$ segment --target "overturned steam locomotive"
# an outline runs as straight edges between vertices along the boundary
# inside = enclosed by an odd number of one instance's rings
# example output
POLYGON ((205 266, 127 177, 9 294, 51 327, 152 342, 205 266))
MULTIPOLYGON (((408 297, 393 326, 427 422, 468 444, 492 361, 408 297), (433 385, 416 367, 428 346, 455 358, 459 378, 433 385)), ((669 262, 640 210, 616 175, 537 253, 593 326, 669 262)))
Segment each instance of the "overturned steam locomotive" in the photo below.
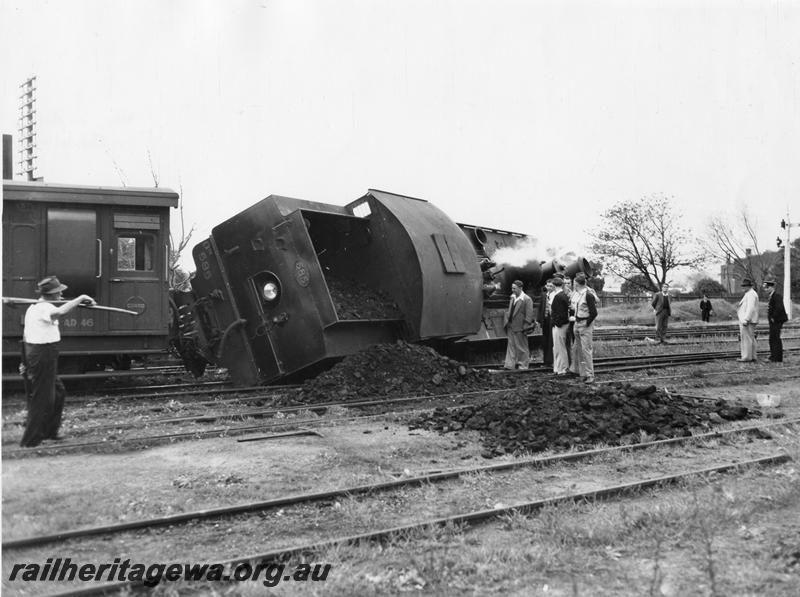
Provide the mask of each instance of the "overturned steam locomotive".
POLYGON ((491 259, 499 249, 511 248, 528 239, 525 235, 455 223, 447 215, 427 201, 373 189, 349 205, 337 206, 271 195, 214 228, 210 237, 192 249, 197 270, 190 292, 172 292, 171 301, 176 320, 173 346, 196 375, 209 363, 227 368, 233 381, 242 386, 310 376, 337 360, 377 343, 397 341, 423 342, 463 353, 479 346, 506 342, 502 322, 511 281, 521 278, 529 289, 537 289, 543 280, 560 270, 573 277, 578 271, 589 272, 589 262, 580 258, 568 267, 559 262, 530 261, 522 267, 501 267, 491 259))

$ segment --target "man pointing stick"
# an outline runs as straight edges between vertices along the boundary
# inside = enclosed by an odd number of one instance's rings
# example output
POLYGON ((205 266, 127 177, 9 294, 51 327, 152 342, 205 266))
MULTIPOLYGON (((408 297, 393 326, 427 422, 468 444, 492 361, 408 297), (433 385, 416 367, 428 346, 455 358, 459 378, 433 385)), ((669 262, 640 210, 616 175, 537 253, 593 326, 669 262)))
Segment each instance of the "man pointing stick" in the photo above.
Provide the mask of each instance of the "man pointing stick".
POLYGON ((65 396, 64 386, 57 376, 58 362, 58 347, 61 339, 59 325, 60 319, 82 304, 95 305, 94 299, 85 294, 61 304, 57 304, 62 298, 62 292, 68 288, 54 276, 49 276, 38 283, 36 288, 41 298, 27 309, 24 320, 23 346, 24 354, 23 362, 31 384, 31 392, 28 402, 28 411, 25 431, 20 443, 21 447, 35 447, 45 439, 57 439, 62 416, 65 396))

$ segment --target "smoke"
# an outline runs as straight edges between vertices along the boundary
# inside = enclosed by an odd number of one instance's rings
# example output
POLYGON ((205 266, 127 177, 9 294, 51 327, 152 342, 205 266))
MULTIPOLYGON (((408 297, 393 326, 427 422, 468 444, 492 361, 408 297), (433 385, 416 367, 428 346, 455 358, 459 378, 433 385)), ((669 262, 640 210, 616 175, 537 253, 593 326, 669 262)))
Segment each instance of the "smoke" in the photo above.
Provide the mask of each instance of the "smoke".
POLYGON ((548 262, 554 260, 562 267, 567 267, 576 261, 579 255, 573 250, 569 250, 562 246, 543 248, 539 248, 537 239, 527 237, 519 240, 513 247, 503 247, 494 252, 490 258, 496 263, 498 268, 507 267, 524 268, 529 262, 548 262))
POLYGON ((534 261, 539 262, 541 251, 537 248, 538 240, 527 237, 520 240, 512 247, 504 247, 500 248, 491 255, 491 259, 499 266, 506 266, 523 268, 527 263, 534 261))

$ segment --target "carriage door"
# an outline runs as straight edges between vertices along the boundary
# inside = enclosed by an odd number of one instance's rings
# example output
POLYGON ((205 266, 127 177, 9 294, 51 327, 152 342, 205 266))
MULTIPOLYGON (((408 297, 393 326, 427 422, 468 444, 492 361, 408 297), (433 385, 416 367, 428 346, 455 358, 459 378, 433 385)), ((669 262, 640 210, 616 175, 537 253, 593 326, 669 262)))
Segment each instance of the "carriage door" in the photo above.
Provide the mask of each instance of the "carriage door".
MULTIPOLYGON (((43 275, 57 275, 68 287, 64 294, 68 298, 74 298, 82 294, 99 297, 101 293, 98 285, 99 275, 99 245, 97 230, 97 212, 91 209, 68 209, 51 207, 47 209, 46 266, 43 275)), ((93 310, 77 309, 59 321, 62 333, 82 332, 94 333, 103 327, 103 313, 93 310)))
POLYGON ((163 307, 163 292, 161 272, 164 266, 158 249, 161 245, 160 235, 161 223, 159 214, 113 213, 109 268, 110 274, 109 295, 110 305, 138 312, 138 316, 109 313, 109 330, 152 332, 165 326, 163 307))

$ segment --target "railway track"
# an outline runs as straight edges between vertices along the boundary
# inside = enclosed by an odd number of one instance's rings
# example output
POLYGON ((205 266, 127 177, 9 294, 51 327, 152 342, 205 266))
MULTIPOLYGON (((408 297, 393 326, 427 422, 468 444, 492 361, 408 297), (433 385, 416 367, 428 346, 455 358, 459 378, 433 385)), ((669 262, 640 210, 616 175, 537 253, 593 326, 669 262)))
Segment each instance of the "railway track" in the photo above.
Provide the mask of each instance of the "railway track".
MULTIPOLYGON (((393 481, 341 488, 329 491, 284 496, 262 501, 133 521, 127 523, 67 530, 52 534, 18 538, 3 543, 4 554, 21 552, 20 556, 35 560, 30 550, 69 541, 70 550, 79 550, 81 543, 96 537, 106 546, 117 537, 127 537, 126 543, 131 540, 130 532, 138 531, 133 540, 160 527, 169 527, 169 533, 189 533, 185 541, 191 542, 192 531, 204 520, 206 528, 215 520, 237 519, 237 523, 227 522, 220 528, 252 525, 254 516, 261 524, 265 511, 279 511, 281 516, 292 516, 292 508, 305 507, 298 515, 309 515, 308 505, 316 504, 328 513, 331 504, 345 499, 364 500, 376 498, 379 494, 473 478, 506 479, 495 475, 517 474, 526 469, 541 469, 574 462, 600 462, 634 452, 677 448, 676 457, 682 455, 688 444, 722 440, 717 444, 737 450, 736 437, 750 436, 769 441, 770 431, 800 423, 800 418, 778 423, 754 425, 686 437, 516 461, 436 472, 393 481), (181 525, 196 523, 187 529, 181 525)), ((648 475, 646 470, 633 479, 623 476, 602 486, 511 502, 477 510, 467 506, 444 507, 433 516, 414 517, 414 521, 353 532, 320 538, 304 539, 281 547, 226 559, 193 557, 181 558, 185 561, 214 561, 229 568, 243 562, 279 562, 296 555, 306 557, 334 547, 382 540, 399 535, 406 535, 417 529, 451 526, 471 526, 515 514, 533 514, 542 509, 565 503, 604 500, 638 495, 644 489, 659 490, 694 477, 702 477, 754 467, 774 466, 791 460, 789 455, 769 445, 759 444, 758 448, 733 460, 727 452, 709 455, 708 449, 699 451, 703 456, 698 466, 689 469, 684 465, 676 470, 648 475)), ((58 595, 96 595, 113 594, 138 588, 142 584, 135 582, 115 582, 78 589, 58 595)), ((653 469, 661 471, 661 464, 655 463, 653 469)), ((742 445, 752 447, 751 440, 742 445)), ((157 534, 163 542, 163 532, 157 534)))
MULTIPOLYGON (((174 376, 187 374, 182 364, 174 359, 158 359, 152 364, 133 368, 129 370, 113 370, 78 373, 64 373, 59 376, 66 384, 71 385, 78 383, 88 384, 104 382, 111 380, 146 378, 154 376, 174 376)), ((713 324, 706 326, 697 325, 669 328, 669 338, 694 338, 703 339, 738 335, 738 325, 728 324, 713 324)), ((613 326, 595 329, 594 341, 612 341, 621 340, 626 341, 643 340, 652 336, 654 329, 650 327, 613 326)), ((17 373, 4 373, 2 379, 4 387, 11 390, 22 391, 22 379, 17 373)), ((210 381, 193 383, 159 384, 161 386, 170 386, 177 391, 182 387, 213 385, 226 385, 228 381, 210 381)), ((800 331, 800 324, 792 323, 784 326, 784 340, 799 339, 800 335, 786 335, 787 332, 800 331)), ((126 392, 127 388, 108 388, 102 391, 109 393, 126 392)))
MULTIPOLYGON (((163 365, 136 367, 129 370, 116 370, 94 371, 79 373, 68 372, 58 374, 62 381, 69 386, 79 383, 90 383, 105 382, 109 380, 147 378, 158 376, 173 376, 187 374, 182 364, 174 364, 170 365, 163 365)), ((6 373, 2 375, 3 386, 20 389, 23 383, 22 377, 17 373, 6 373)))
MULTIPOLYGON (((672 338, 677 337, 693 337, 702 338, 734 335, 738 336, 739 332, 738 324, 711 324, 707 325, 672 326, 668 331, 668 337, 672 338)), ((603 327, 595 329, 593 336, 594 340, 642 340, 647 337, 654 337, 655 327, 637 327, 615 326, 613 327, 603 327)), ((783 334, 800 331, 800 324, 792 323, 783 326, 783 334)), ((758 331, 766 332, 765 327, 758 331)))
MULTIPOLYGON (((630 371, 679 365, 703 364, 715 360, 727 360, 739 358, 739 351, 703 351, 699 352, 647 355, 638 355, 615 357, 598 357, 593 360, 596 371, 630 371)), ((514 371, 513 374, 528 373, 538 373, 550 371, 552 368, 537 364, 524 371, 514 371)), ((474 365, 473 368, 499 370, 503 367, 503 363, 494 363, 490 364, 474 365)), ((792 353, 800 352, 800 347, 785 347, 783 352, 792 353)), ((757 354, 762 358, 769 354, 769 350, 759 350, 757 354)))
MULTIPOLYGON (((272 405, 262 409, 228 412, 205 412, 176 416, 148 418, 90 426, 79 430, 83 436, 102 435, 103 439, 42 445, 35 448, 7 448, 3 450, 3 458, 11 458, 79 451, 104 451, 144 445, 149 446, 183 440, 219 437, 231 437, 257 432, 293 430, 299 427, 314 429, 326 424, 352 421, 366 416, 363 412, 333 419, 320 420, 318 416, 301 419, 292 418, 275 421, 209 428, 195 428, 172 433, 159 433, 139 436, 117 437, 118 433, 127 430, 181 424, 188 425, 248 419, 262 419, 302 412, 311 412, 319 415, 336 408, 355 409, 384 408, 402 404, 426 402, 439 406, 452 406, 453 400, 510 391, 506 388, 498 390, 489 389, 442 394, 406 396, 368 400, 287 405, 272 405)), ((714 352, 683 355, 658 355, 654 356, 596 359, 596 371, 620 372, 698 364, 720 359, 738 357, 736 352, 714 352)), ((243 401, 266 401, 275 398, 274 392, 226 400, 225 405, 235 407, 243 401)), ((549 369, 539 365, 526 371, 496 371, 502 375, 509 375, 552 374, 549 369)), ((219 407, 220 401, 210 401, 195 404, 219 407)), ((149 410, 154 410, 153 406, 145 406, 149 410)))
POLYGON ((160 517, 116 524, 61 531, 51 534, 19 538, 2 542, 2 550, 24 548, 79 538, 101 535, 111 535, 125 531, 175 525, 192 521, 265 511, 278 508, 351 496, 368 494, 427 483, 436 483, 472 474, 498 472, 527 467, 544 467, 566 462, 577 462, 605 455, 636 451, 658 447, 683 445, 692 442, 723 438, 742 433, 754 433, 761 436, 769 429, 800 424, 800 417, 773 423, 758 424, 682 437, 562 454, 548 457, 522 459, 518 461, 438 472, 387 482, 341 488, 336 490, 279 497, 273 499, 217 508, 206 509, 160 517))

